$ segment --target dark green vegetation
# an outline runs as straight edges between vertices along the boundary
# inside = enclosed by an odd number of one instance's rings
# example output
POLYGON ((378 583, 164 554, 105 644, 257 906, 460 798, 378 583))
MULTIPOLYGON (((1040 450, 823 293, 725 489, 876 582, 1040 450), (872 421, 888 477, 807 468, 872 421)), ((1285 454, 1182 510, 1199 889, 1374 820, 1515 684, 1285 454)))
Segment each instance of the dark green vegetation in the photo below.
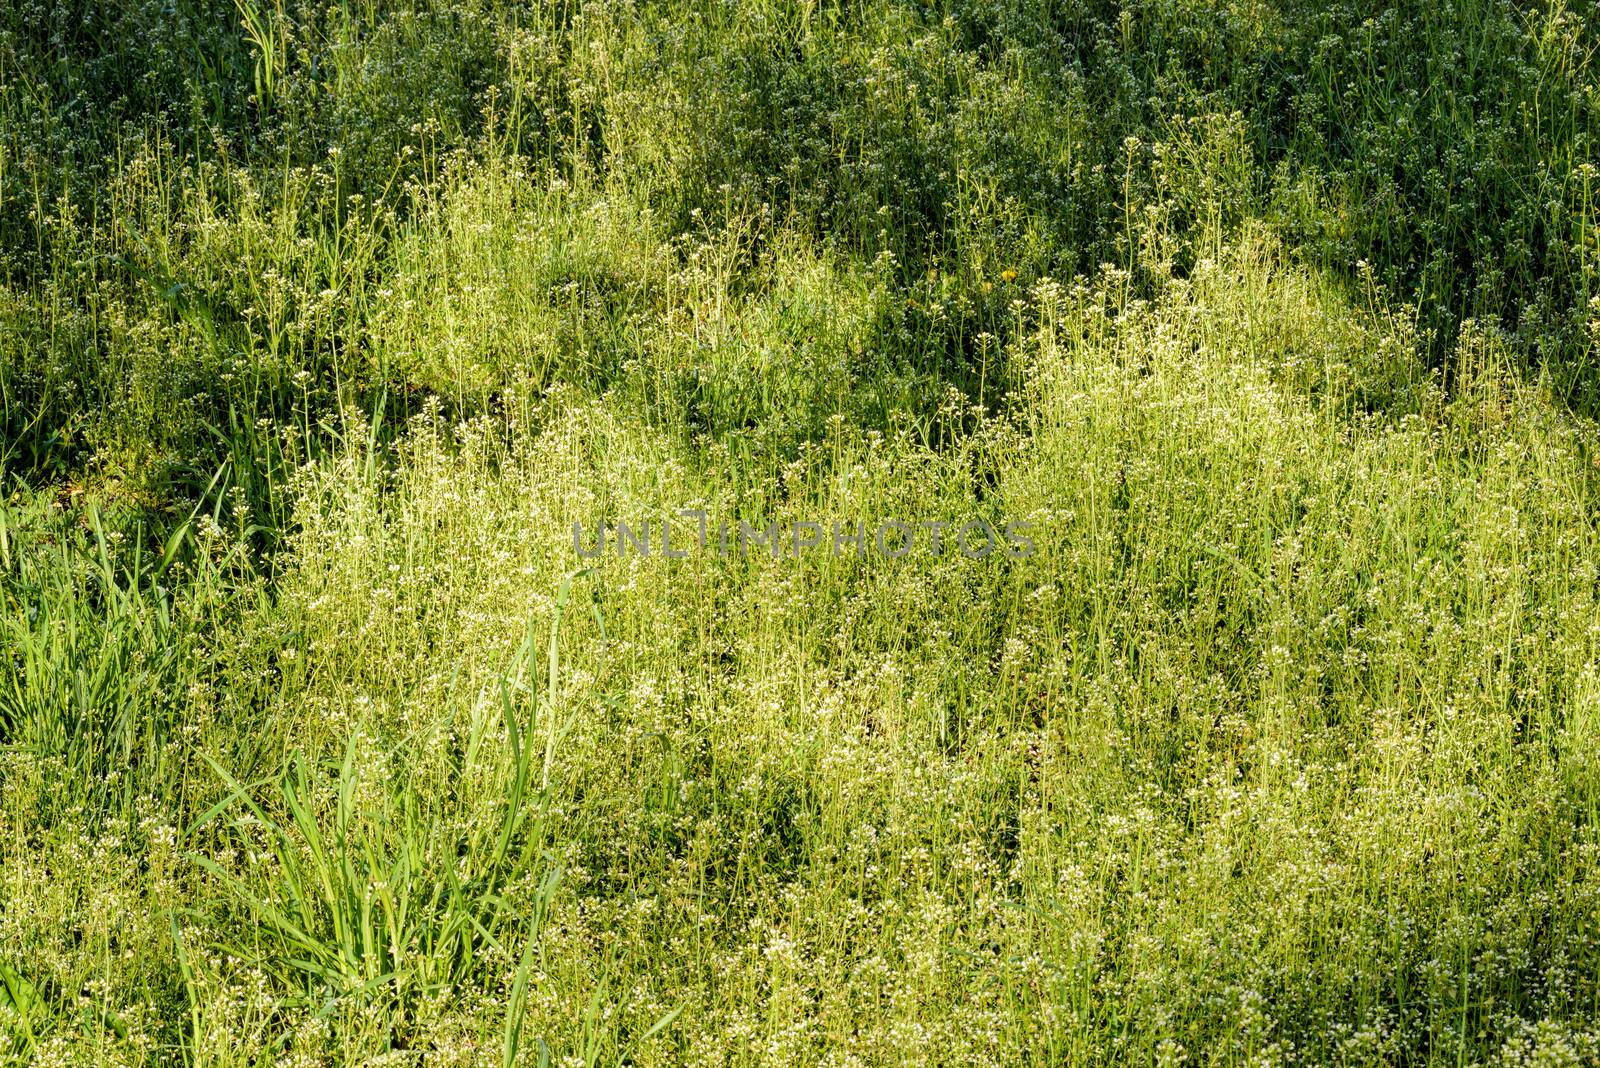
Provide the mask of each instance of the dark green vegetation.
POLYGON ((1597 1063, 1600 1007, 1600 269, 1596 5, 1200 3, 585 4, 14 0, 0 18, 0 1064, 1597 1063), (728 521, 1025 519, 1039 534, 1032 558, 614 559, 576 576, 571 523, 655 518, 691 506, 728 521))

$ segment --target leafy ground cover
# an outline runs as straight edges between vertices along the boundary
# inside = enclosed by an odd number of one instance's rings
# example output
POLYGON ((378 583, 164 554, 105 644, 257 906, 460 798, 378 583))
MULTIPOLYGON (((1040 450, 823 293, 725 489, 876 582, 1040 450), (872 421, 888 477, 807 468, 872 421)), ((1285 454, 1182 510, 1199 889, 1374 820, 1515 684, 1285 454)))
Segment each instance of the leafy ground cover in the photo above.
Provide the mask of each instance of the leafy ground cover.
POLYGON ((1600 1063, 1600 322, 1598 12, 1592 3, 1010 2, 723 3, 471 0, 16 0, 0 19, 0 1063, 125 1065, 1208 1064, 1578 1065, 1600 1063), (1027 531, 1029 551, 957 552, 971 523, 1027 531), (666 522, 685 556, 619 550, 615 531, 666 522), (714 552, 718 524, 763 535, 754 552, 714 552), (872 541, 887 519, 915 532, 903 555, 872 541))

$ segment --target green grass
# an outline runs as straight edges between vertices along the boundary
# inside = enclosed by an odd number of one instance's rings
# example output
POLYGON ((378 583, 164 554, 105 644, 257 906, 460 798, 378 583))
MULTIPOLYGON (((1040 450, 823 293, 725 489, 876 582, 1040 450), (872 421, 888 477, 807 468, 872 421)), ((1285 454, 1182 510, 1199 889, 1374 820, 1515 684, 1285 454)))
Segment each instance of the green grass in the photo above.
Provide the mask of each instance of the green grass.
POLYGON ((0 1065, 1182 1064, 1597 1065, 1600 1059, 1600 243, 1596 243, 1597 13, 1590 4, 994 3, 773 4, 26 0, 0 12, 0 1065), (830 526, 1028 522, 1032 554, 830 552, 830 526), (572 528, 672 519, 675 545, 691 544, 694 508, 708 515, 714 547, 682 557, 575 553, 572 528), (822 523, 824 546, 799 554, 715 552, 715 525, 822 523))

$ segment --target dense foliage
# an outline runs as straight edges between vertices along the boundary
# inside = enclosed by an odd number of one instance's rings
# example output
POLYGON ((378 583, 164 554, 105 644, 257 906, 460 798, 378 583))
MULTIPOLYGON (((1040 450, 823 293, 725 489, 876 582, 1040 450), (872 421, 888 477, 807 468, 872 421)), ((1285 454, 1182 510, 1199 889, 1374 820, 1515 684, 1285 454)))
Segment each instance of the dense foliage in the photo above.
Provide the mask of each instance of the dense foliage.
POLYGON ((682 0, 11 0, 0 17, 0 1064, 1600 1064, 1600 169, 1600 10, 1593 3, 1003 0, 687 3, 682 0), (1030 523, 1037 553, 578 555, 571 530, 686 510, 728 522, 1030 523))

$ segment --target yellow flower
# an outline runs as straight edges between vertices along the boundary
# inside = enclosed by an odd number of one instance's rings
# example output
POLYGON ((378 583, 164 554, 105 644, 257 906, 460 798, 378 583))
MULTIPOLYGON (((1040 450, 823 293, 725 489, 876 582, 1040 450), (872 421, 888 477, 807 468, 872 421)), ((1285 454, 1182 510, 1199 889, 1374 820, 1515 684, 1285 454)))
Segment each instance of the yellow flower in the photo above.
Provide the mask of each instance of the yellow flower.
POLYGON ((1001 272, 1001 276, 1002 280, 1009 283, 1014 281, 1017 277, 1018 272, 1016 270, 1007 268, 1001 272))

